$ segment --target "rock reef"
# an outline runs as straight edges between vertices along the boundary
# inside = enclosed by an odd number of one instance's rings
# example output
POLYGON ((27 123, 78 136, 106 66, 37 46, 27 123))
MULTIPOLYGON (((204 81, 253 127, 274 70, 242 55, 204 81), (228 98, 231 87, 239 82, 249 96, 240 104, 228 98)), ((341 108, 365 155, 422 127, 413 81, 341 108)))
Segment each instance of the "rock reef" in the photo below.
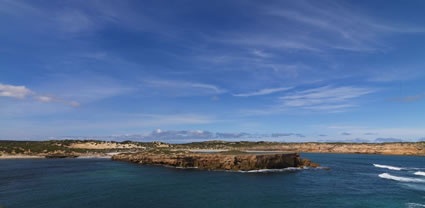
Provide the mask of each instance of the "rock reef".
POLYGON ((158 165, 188 168, 195 168, 213 170, 230 170, 234 171, 241 170, 243 171, 265 169, 279 169, 291 167, 302 167, 307 166, 316 167, 320 166, 305 159, 301 159, 298 153, 259 154, 245 153, 202 153, 180 152, 171 153, 169 152, 165 153, 159 152, 142 152, 140 153, 125 153, 116 155, 111 158, 114 160, 125 161, 135 163, 153 165, 158 165))

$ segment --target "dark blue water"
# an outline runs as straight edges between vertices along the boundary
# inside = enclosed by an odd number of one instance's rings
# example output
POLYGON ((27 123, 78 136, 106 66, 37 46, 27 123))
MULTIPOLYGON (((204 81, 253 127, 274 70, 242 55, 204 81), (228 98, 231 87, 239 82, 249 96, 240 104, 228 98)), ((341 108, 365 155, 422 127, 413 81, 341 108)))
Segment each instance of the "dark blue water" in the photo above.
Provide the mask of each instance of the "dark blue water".
POLYGON ((7 208, 76 208, 99 207, 105 208, 120 207, 131 208, 150 207, 328 207, 425 207, 425 176, 415 175, 417 171, 425 171, 425 157, 334 154, 305 154, 303 156, 330 168, 330 170, 307 170, 272 173, 249 173, 206 171, 146 166, 112 161, 105 159, 57 159, 0 160, 0 206, 7 208), (373 163, 404 168, 400 170, 373 167, 373 163), (383 172, 388 174, 380 177, 383 172))

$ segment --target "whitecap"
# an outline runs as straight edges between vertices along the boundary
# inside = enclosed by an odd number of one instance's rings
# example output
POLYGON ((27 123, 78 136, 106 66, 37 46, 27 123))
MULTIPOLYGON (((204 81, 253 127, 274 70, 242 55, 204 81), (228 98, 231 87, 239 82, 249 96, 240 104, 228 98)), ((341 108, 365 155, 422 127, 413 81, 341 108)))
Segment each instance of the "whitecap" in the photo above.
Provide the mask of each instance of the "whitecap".
POLYGON ((418 171, 414 173, 416 175, 425 176, 425 172, 421 171, 418 171))
POLYGON ((244 171, 240 171, 238 172, 247 173, 259 173, 276 172, 286 172, 297 171, 305 169, 309 169, 307 168, 291 167, 287 167, 289 168, 277 169, 264 169, 254 170, 244 171))
POLYGON ((377 175, 381 178, 387 179, 403 182, 414 182, 425 183, 425 180, 423 179, 412 178, 406 177, 394 176, 387 173, 384 173, 377 175))
POLYGON ((413 203, 407 203, 408 208, 414 208, 421 207, 425 207, 425 204, 413 203))
POLYGON ((380 168, 384 168, 392 170, 399 170, 397 171, 404 169, 402 168, 393 166, 383 165, 377 164, 373 164, 374 166, 380 168))

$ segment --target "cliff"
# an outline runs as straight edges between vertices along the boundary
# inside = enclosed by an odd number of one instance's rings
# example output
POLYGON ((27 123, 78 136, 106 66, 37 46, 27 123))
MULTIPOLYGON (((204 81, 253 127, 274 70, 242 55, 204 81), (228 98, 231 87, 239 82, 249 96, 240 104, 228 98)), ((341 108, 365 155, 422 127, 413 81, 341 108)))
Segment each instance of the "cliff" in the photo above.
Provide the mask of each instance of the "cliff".
POLYGON ((177 167, 192 168, 215 170, 241 170, 245 171, 249 170, 268 169, 280 169, 290 167, 297 167, 308 166, 317 167, 320 165, 312 163, 308 160, 301 160, 298 153, 261 154, 235 153, 216 153, 212 154, 202 153, 178 152, 169 152, 165 153, 159 152, 140 152, 142 153, 119 154, 112 157, 113 160, 125 161, 135 163, 153 165, 160 165, 177 167))

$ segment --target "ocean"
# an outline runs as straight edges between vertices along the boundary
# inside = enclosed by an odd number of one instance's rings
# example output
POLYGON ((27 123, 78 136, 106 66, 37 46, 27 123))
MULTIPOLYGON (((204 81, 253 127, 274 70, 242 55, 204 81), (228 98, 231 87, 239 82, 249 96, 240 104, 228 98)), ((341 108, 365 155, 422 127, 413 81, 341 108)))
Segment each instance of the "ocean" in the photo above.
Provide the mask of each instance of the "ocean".
POLYGON ((425 207, 425 157, 342 154, 327 154, 304 153, 300 155, 331 169, 287 169, 274 172, 265 171, 249 172, 206 171, 194 169, 184 169, 142 165, 113 161, 106 159, 26 159, 0 160, 0 208, 112 208, 177 207, 296 207, 339 207, 413 207, 425 207))

